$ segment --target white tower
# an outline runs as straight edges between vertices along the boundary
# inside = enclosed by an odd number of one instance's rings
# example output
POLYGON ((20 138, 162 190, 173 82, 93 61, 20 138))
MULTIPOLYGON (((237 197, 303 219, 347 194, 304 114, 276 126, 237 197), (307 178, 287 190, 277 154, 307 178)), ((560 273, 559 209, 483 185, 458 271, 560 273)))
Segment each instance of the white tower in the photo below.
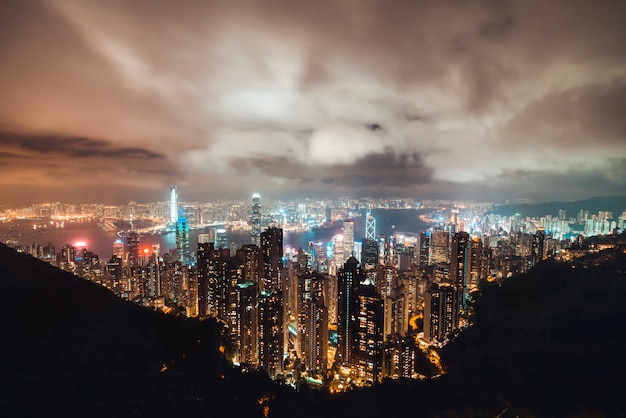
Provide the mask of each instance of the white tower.
POLYGON ((178 205, 177 186, 173 186, 172 188, 171 186, 170 208, 170 221, 172 224, 176 224, 178 220, 178 205))

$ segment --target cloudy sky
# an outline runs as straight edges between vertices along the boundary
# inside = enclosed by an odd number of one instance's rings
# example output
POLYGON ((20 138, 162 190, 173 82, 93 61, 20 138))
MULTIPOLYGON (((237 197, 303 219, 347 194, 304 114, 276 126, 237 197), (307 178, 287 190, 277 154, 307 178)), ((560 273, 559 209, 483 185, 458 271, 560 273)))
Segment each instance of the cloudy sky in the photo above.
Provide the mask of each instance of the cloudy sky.
POLYGON ((3 0, 0 6, 0 204, 60 201, 116 203, 167 200, 169 186, 178 184, 182 201, 208 201, 218 198, 248 198, 254 191, 268 197, 389 196, 440 198, 565 200, 626 193, 626 2, 614 0, 512 1, 293 0, 219 1, 124 0, 3 0))

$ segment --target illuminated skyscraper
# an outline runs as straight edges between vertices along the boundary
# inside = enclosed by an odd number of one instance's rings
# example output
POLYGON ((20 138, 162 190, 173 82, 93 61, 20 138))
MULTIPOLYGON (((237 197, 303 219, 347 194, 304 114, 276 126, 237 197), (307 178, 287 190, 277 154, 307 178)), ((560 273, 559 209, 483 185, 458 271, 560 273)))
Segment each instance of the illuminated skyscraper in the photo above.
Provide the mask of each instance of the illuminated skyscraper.
POLYGON ((436 340, 440 342, 444 341, 445 337, 458 327, 458 309, 456 305, 457 298, 456 294, 456 290, 454 286, 446 283, 447 284, 433 284, 432 288, 425 293, 424 304, 424 338, 428 341, 436 340))
POLYGON ((245 282, 237 285, 236 290, 236 296, 237 300, 236 305, 237 338, 238 354, 239 362, 256 365, 258 360, 258 327, 257 310, 258 286, 252 282, 245 282))
POLYGON ((467 312, 467 288, 470 281, 471 264, 470 260, 471 254, 470 246, 471 242, 468 232, 458 232, 453 235, 451 242, 450 271, 450 282, 456 287, 458 300, 457 305, 462 312, 467 312))
POLYGON ((355 334, 354 325, 350 318, 355 317, 356 302, 355 287, 365 279, 364 273, 355 257, 350 257, 345 263, 343 269, 340 269, 337 276, 338 296, 337 321, 338 342, 337 355, 344 365, 348 365, 351 360, 351 336, 355 334))
POLYGON ((209 282, 209 263, 214 250, 213 243, 203 242, 199 242, 197 248, 197 265, 198 299, 198 315, 201 319, 209 315, 208 301, 209 295, 209 290, 208 286, 209 282))
POLYGON ((283 315, 282 302, 282 292, 272 289, 270 290, 264 290, 260 292, 258 302, 258 339, 259 367, 266 371, 271 378, 275 378, 277 374, 282 372, 284 355, 283 315))
POLYGON ((318 273, 300 272, 297 276, 297 292, 298 332, 298 346, 300 354, 308 370, 312 371, 316 370, 322 374, 326 375, 327 363, 328 339, 328 309, 325 305, 324 291, 327 286, 327 277, 318 273))
POLYGON ((181 214, 177 219, 176 226, 176 246, 178 261, 185 265, 191 264, 190 248, 189 231, 189 226, 185 217, 181 214))
POLYGON ((376 220, 371 214, 371 209, 368 209, 366 215, 366 222, 365 237, 366 239, 375 240, 376 238, 376 220))
POLYGON ((252 206, 250 222, 251 224, 251 243, 256 245, 260 247, 261 221, 261 199, 259 193, 254 193, 252 197, 252 206))
POLYGON ((113 244, 113 256, 116 256, 123 260, 124 257, 124 244, 122 240, 121 239, 117 239, 113 244))
POLYGON ((175 225, 178 220, 178 203, 177 186, 173 186, 172 188, 171 186, 170 199, 170 222, 175 225))
POLYGON ((353 257, 354 253, 354 220, 345 220, 342 227, 343 241, 343 258, 345 263, 350 257, 353 257))
POLYGON ((129 266, 138 266, 140 259, 140 237, 137 231, 132 230, 127 233, 126 238, 126 245, 127 249, 128 261, 129 266))
POLYGON ((280 271, 283 267, 282 259, 283 255, 283 232, 282 228, 270 227, 260 234, 260 250, 259 265, 261 276, 261 290, 279 289, 279 281, 280 271))
POLYGON ((376 267, 378 264, 378 242, 374 239, 364 238, 362 242, 361 261, 366 268, 371 267, 376 267))
POLYGON ((447 231, 437 230, 433 230, 430 235, 429 250, 430 250, 429 263, 430 265, 443 262, 443 263, 448 262, 449 240, 449 234, 447 231))
POLYGON ((382 375, 383 334, 384 320, 383 302, 373 283, 366 282, 355 287, 356 299, 356 304, 353 314, 350 319, 352 323, 352 331, 350 344, 351 354, 350 366, 352 377, 364 383, 380 382, 382 375))

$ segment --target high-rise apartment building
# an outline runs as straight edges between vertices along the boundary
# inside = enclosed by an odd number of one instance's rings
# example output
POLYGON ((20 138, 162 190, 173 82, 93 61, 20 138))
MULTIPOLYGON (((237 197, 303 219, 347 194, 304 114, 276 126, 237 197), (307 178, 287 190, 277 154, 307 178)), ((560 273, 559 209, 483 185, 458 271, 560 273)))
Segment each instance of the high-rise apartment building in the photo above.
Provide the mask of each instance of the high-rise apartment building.
POLYGON ((354 325, 352 320, 356 305, 355 304, 356 298, 355 289, 359 284, 365 280, 365 275, 358 262, 355 257, 350 257, 344 264, 343 268, 339 270, 337 277, 338 300, 337 313, 337 322, 338 342, 337 355, 344 365, 350 364, 351 358, 351 336, 355 334, 354 325))
POLYGON ((275 378, 283 370, 284 350, 283 311, 282 296, 282 292, 274 289, 260 291, 258 302, 258 343, 259 367, 266 371, 271 378, 275 378))
POLYGON ((279 284, 280 272, 283 267, 283 232, 282 228, 270 227, 261 233, 260 240, 261 245, 260 248, 259 266, 261 275, 260 282, 262 290, 279 289, 279 284))
POLYGON ((429 341, 437 341, 441 342, 453 331, 458 328, 458 308, 457 303, 458 299, 456 289, 452 284, 447 283, 435 284, 425 293, 424 304, 424 338, 429 341))

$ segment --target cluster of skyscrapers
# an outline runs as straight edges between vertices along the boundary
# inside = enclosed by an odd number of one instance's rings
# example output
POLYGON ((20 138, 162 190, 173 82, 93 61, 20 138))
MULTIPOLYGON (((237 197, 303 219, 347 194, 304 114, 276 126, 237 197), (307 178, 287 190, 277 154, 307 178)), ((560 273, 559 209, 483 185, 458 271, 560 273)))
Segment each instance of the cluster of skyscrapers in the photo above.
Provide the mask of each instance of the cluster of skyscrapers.
MULTIPOLYGON (((223 323, 233 345, 234 362, 246 367, 260 367, 273 378, 294 381, 304 378, 314 382, 331 381, 331 387, 339 391, 351 385, 369 385, 385 378, 420 377, 415 357, 433 344, 442 344, 471 321, 470 299, 480 282, 523 272, 571 244, 568 240, 556 239, 541 227, 530 234, 521 222, 512 222, 508 231, 490 226, 487 220, 478 229, 488 232, 472 233, 466 231, 457 211, 452 210, 446 220, 437 227, 409 236, 398 235, 384 236, 376 234, 376 220, 368 209, 363 217, 342 220, 342 234, 334 236, 330 246, 313 243, 290 254, 283 253, 283 230, 276 225, 263 223, 261 197, 255 193, 249 207, 250 243, 237 248, 228 247, 225 229, 211 228, 207 234, 199 234, 196 247, 190 244, 189 224, 178 207, 177 188, 171 188, 169 228, 176 236, 176 248, 161 254, 159 246, 141 251, 140 234, 135 230, 126 231, 125 242, 115 241, 112 259, 104 263, 93 253, 66 244, 54 260, 58 266, 106 286, 120 296, 155 308, 201 318, 214 317, 223 323), (364 236, 355 238, 355 222, 364 222, 364 236)), ((34 255, 55 254, 55 248, 33 248, 34 255)))

